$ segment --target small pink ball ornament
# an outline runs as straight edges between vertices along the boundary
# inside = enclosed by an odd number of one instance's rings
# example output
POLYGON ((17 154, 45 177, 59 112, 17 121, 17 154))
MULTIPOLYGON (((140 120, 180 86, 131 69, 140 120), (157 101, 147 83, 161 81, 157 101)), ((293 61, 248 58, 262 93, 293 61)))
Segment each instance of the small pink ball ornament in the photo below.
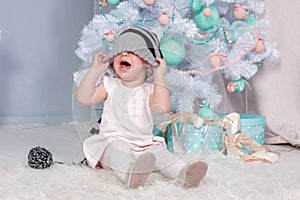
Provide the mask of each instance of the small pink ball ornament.
POLYGON ((235 7, 234 12, 234 18, 238 20, 246 20, 248 19, 247 8, 246 6, 241 6, 239 5, 235 7))
POLYGON ((212 10, 208 7, 203 10, 203 15, 206 17, 208 17, 212 15, 212 10))
POLYGON ((219 57, 215 55, 213 56, 211 56, 209 60, 210 67, 211 66, 215 68, 222 66, 221 65, 221 61, 219 57))
POLYGON ((153 4, 157 1, 155 0, 143 0, 144 4, 148 6, 150 6, 155 5, 153 4))
POLYGON ((169 13, 165 12, 162 12, 162 14, 158 17, 158 21, 161 26, 164 26, 168 24, 169 22, 169 18, 167 14, 169 13))
POLYGON ((113 31, 109 31, 109 32, 104 34, 104 37, 108 43, 110 43, 114 41, 114 37, 115 33, 113 31))
POLYGON ((236 84, 235 84, 231 82, 229 82, 227 86, 227 90, 228 92, 233 93, 236 89, 237 88, 236 84))
POLYGON ((106 1, 108 0, 98 0, 98 4, 102 6, 104 8, 109 6, 108 2, 106 1))
POLYGON ((226 60, 227 56, 228 55, 222 54, 212 54, 209 60, 210 67, 211 66, 215 68, 216 68, 220 67, 223 61, 226 60))
POLYGON ((265 51, 266 50, 265 47, 264 40, 260 38, 259 38, 254 48, 254 51, 257 53, 261 53, 265 51))

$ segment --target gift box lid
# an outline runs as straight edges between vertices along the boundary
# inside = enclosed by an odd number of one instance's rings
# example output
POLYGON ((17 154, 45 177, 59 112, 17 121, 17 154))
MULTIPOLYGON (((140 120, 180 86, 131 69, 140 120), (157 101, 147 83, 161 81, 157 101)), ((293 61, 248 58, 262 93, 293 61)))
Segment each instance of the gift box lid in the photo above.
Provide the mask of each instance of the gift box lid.
POLYGON ((241 122, 241 126, 249 126, 264 125, 265 123, 265 117, 261 115, 253 114, 240 114, 241 122))
MULTIPOLYGON (((249 126, 254 126, 261 125, 265 124, 265 117, 261 115, 255 114, 248 114, 242 113, 241 115, 240 113, 241 125, 242 127, 249 126)), ((218 115, 220 116, 218 117, 222 118, 226 115, 230 113, 225 114, 223 113, 222 113, 218 115)))

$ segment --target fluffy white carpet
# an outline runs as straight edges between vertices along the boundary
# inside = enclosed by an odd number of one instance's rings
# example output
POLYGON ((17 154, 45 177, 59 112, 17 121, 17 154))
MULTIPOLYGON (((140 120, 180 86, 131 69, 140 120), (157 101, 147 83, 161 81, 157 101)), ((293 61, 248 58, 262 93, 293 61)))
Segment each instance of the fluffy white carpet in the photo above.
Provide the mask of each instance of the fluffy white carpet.
POLYGON ((299 157, 299 150, 295 150, 290 152, 284 152, 279 163, 275 164, 247 164, 238 159, 226 157, 218 153, 212 154, 204 160, 209 163, 209 170, 206 176, 198 188, 185 190, 175 181, 170 180, 157 173, 152 173, 149 178, 144 188, 141 187, 135 190, 127 190, 122 183, 115 177, 111 171, 103 170, 93 170, 87 167, 73 166, 56 164, 44 170, 36 170, 25 166, 16 168, 8 167, 1 167, 0 170, 1 177, 0 182, 0 199, 28 199, 32 200, 39 199, 76 199, 80 200, 85 199, 140 199, 144 200, 151 199, 192 199, 259 199, 270 199, 274 200, 295 199, 300 199, 300 180, 299 173, 294 175, 299 169, 298 161, 292 161, 292 166, 280 165, 280 162, 287 161, 284 154, 293 153, 299 157))
POLYGON ((185 190, 175 181, 170 180, 157 173, 152 173, 145 187, 134 190, 127 190, 122 183, 115 177, 111 171, 101 170, 95 171, 87 167, 72 166, 56 164, 47 169, 41 170, 32 169, 26 166, 26 156, 30 148, 40 145, 46 148, 52 152, 56 161, 77 162, 83 158, 82 147, 82 142, 88 135, 89 125, 75 126, 71 124, 64 124, 60 125, 41 125, 6 128, 0 127, 0 200, 43 200, 70 199, 74 200, 115 199, 137 199, 142 200, 153 199, 162 200, 185 199, 190 200, 209 199, 218 200, 249 199, 253 200, 262 199, 270 200, 300 199, 300 150, 287 146, 268 146, 273 150, 280 151, 281 155, 278 162, 274 164, 247 164, 238 159, 224 156, 218 152, 210 155, 204 159, 209 165, 208 173, 198 188, 185 190))

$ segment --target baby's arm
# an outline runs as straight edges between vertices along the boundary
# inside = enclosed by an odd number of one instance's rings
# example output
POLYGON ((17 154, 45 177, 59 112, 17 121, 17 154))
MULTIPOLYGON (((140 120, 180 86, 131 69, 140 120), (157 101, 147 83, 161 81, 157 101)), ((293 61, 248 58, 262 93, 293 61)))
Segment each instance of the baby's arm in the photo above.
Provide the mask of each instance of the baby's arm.
POLYGON ((77 98, 80 103, 86 105, 94 105, 106 99, 107 93, 104 87, 103 83, 102 83, 96 87, 96 82, 98 79, 101 73, 102 73, 107 69, 109 65, 109 61, 105 62, 101 61, 105 55, 100 53, 95 56, 92 67, 91 68, 80 83, 77 93, 77 98))
POLYGON ((170 110, 170 99, 169 90, 164 76, 167 70, 167 66, 165 61, 163 59, 157 58, 156 60, 160 65, 156 68, 152 69, 154 70, 154 91, 150 98, 150 104, 152 112, 158 114, 164 114, 169 112, 170 110))

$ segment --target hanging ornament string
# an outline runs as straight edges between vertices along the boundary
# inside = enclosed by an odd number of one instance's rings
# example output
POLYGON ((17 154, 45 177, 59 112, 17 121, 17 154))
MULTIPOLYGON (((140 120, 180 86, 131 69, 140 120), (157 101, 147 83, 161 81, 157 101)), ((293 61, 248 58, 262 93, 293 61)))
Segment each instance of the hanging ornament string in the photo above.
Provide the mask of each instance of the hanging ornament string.
POLYGON ((253 31, 255 38, 255 45, 254 43, 253 47, 246 49, 240 52, 239 56, 238 56, 226 64, 222 66, 212 68, 206 71, 191 70, 185 71, 184 70, 183 74, 192 75, 208 75, 216 71, 223 70, 229 67, 233 64, 239 60, 252 50, 254 49, 256 44, 259 39, 258 34, 254 29, 253 31))

